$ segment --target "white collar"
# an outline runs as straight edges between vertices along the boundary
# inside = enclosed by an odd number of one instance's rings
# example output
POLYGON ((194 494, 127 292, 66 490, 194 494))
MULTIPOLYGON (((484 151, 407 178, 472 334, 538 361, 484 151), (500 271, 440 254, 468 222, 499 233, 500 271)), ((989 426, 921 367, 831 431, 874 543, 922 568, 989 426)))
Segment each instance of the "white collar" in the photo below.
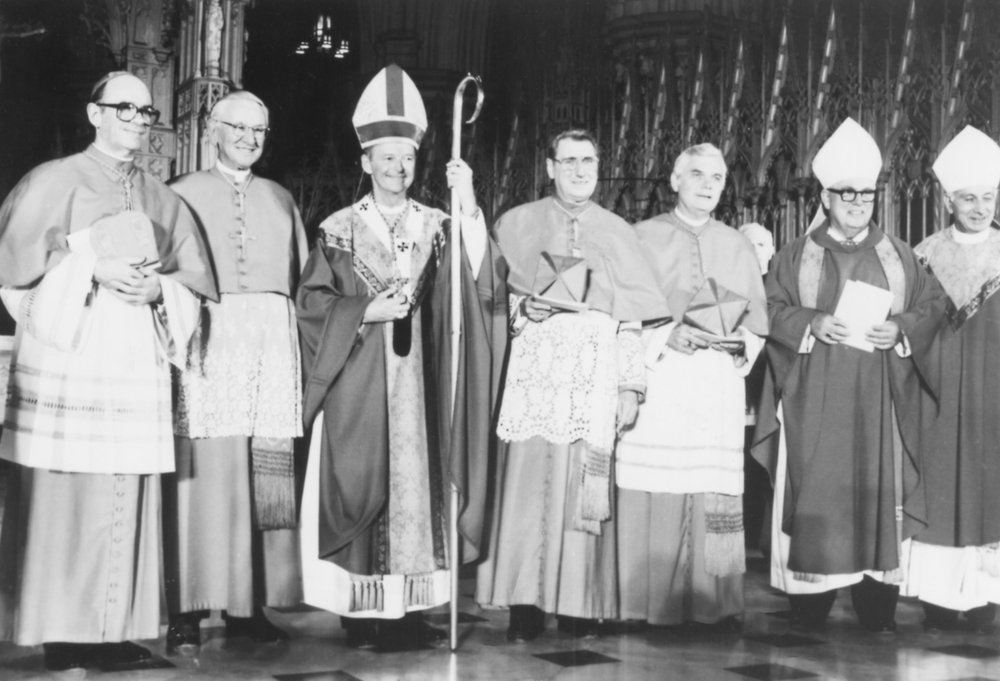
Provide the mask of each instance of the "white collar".
POLYGON ((990 237, 991 226, 979 232, 969 233, 960 231, 952 224, 951 231, 952 238, 958 243, 965 245, 978 244, 986 242, 990 237))
MULTIPOLYGON (((828 230, 828 234, 831 238, 839 243, 843 243, 849 240, 846 235, 840 228, 836 227, 831 224, 828 230)), ((854 244, 858 244, 867 238, 870 229, 866 226, 863 230, 850 239, 854 244)))
POLYGON ((96 138, 93 143, 94 147, 103 154, 116 160, 124 162, 134 162, 134 157, 124 157, 113 153, 104 148, 96 138))
POLYGON ((706 216, 702 221, 696 221, 690 217, 682 213, 678 205, 674 210, 674 214, 685 224, 693 228, 701 227, 708 223, 712 216, 706 216))
POLYGON ((230 168, 217 159, 216 164, 216 168, 234 179, 237 184, 241 184, 247 178, 250 173, 250 169, 248 168, 244 170, 236 170, 230 168))

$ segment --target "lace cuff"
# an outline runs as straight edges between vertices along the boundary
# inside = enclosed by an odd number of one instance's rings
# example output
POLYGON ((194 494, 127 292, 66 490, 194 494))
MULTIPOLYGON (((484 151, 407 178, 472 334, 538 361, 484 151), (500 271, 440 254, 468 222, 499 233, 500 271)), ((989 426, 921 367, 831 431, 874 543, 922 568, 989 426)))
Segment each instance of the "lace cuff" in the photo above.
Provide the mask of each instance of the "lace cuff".
POLYGON ((632 390, 644 396, 646 387, 646 369, 644 361, 645 350, 641 336, 641 326, 637 323, 624 323, 619 326, 617 334, 618 385, 619 391, 632 390))
POLYGON ((519 335, 529 321, 528 317, 523 313, 522 303, 527 296, 510 293, 509 298, 510 311, 509 320, 509 330, 511 337, 515 337, 519 335))

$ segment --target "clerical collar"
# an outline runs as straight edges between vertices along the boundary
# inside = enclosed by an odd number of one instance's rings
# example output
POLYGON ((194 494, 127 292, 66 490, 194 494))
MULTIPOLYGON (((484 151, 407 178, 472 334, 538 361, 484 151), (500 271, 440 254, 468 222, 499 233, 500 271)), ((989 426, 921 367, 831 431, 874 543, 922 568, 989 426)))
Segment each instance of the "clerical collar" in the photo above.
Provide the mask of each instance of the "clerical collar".
POLYGON ((250 168, 242 170, 237 170, 230 168, 217 159, 216 163, 216 167, 219 171, 232 178, 236 184, 242 184, 250 174, 250 168))
POLYGON ((102 147, 99 141, 95 139, 91 146, 97 151, 112 160, 124 163, 134 163, 134 157, 124 157, 113 153, 102 147))
POLYGON ((581 203, 572 203, 562 199, 557 196, 552 196, 557 206, 572 217, 579 217, 590 208, 594 205, 589 199, 581 203))
POLYGON ((962 232, 952 224, 951 231, 952 237, 957 244, 968 245, 984 243, 991 237, 992 226, 978 232, 962 232))
POLYGON ((852 238, 849 238, 841 229, 830 224, 827 231, 828 236, 833 240, 841 244, 848 243, 855 245, 862 243, 868 236, 869 232, 869 227, 866 227, 852 238))
POLYGON ((702 221, 696 222, 682 213, 679 207, 675 207, 673 212, 676 217, 684 224, 692 228, 700 228, 707 224, 710 219, 710 216, 706 216, 702 221))

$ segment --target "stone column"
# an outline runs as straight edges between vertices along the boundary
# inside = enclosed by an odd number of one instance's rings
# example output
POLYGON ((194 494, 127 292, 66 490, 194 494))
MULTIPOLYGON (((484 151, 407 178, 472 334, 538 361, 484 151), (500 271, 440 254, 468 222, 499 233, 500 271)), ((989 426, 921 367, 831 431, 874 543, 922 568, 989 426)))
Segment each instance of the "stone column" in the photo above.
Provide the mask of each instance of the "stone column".
POLYGON ((184 173, 213 167, 217 155, 207 135, 208 119, 212 108, 218 100, 231 90, 242 87, 242 74, 245 55, 244 10, 250 0, 187 0, 181 7, 180 17, 177 101, 177 173, 184 173))

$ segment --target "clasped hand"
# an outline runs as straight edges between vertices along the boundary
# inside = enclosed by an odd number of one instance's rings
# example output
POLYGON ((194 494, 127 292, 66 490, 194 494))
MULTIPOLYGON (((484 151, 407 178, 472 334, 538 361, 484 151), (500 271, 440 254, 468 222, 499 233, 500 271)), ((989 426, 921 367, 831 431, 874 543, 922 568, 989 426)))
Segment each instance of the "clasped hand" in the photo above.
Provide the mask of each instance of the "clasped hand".
POLYGON ((404 318, 409 310, 409 302, 405 293, 396 288, 390 288, 376 295, 369 304, 365 311, 363 321, 365 323, 376 323, 393 321, 404 318))
MULTIPOLYGON (((829 344, 836 344, 845 341, 851 332, 848 325, 842 320, 830 314, 820 313, 813 318, 810 327, 813 335, 822 342, 829 344)), ((871 327, 865 334, 865 339, 874 345, 877 349, 886 350, 893 348, 902 338, 902 332, 898 324, 891 319, 871 327)))
POLYGON ((100 285, 116 297, 129 304, 139 306, 153 303, 160 299, 162 291, 158 273, 153 266, 144 266, 145 259, 114 256, 99 257, 95 265, 93 278, 100 285))

